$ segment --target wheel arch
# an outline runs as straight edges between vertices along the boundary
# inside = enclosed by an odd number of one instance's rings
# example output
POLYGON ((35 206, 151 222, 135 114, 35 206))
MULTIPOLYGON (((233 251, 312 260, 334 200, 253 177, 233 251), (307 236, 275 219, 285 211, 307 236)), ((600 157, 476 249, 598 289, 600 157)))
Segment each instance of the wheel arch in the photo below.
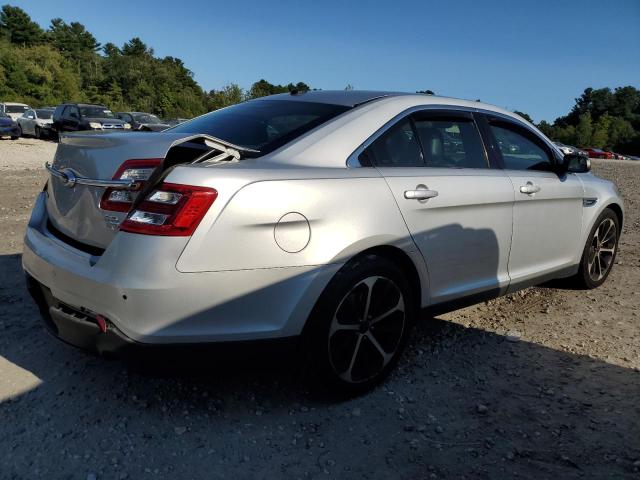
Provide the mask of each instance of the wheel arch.
POLYGON ((620 230, 622 230, 624 215, 622 208, 619 204, 615 203, 609 203, 605 208, 605 209, 609 209, 613 211, 618 219, 620 230))

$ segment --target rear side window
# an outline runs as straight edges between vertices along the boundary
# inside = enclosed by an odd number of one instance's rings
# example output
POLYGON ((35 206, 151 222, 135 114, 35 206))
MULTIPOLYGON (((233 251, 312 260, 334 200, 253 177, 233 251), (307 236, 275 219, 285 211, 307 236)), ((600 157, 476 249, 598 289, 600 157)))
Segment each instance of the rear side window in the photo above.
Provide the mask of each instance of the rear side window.
POLYGON ((548 152, 540 145, 524 133, 518 131, 517 127, 510 127, 506 125, 498 124, 492 124, 490 127, 497 143, 502 156, 505 169, 514 170, 534 170, 551 171, 553 165, 552 160, 548 152))
POLYGON ((478 130, 472 120, 458 119, 453 120, 437 119, 424 119, 416 118, 415 124, 419 139, 424 151, 426 167, 445 168, 484 168, 488 167, 483 145, 478 130))
POLYGON ((367 150, 367 156, 376 166, 383 167, 420 167, 424 166, 424 162, 419 142, 415 131, 412 126, 410 119, 407 117, 393 126, 371 144, 367 150))
POLYGON ((350 109, 350 107, 322 103, 280 100, 256 100, 239 104, 210 113, 178 125, 168 131, 180 133, 207 134, 237 145, 259 150, 261 154, 266 154, 280 147, 320 125, 350 109))

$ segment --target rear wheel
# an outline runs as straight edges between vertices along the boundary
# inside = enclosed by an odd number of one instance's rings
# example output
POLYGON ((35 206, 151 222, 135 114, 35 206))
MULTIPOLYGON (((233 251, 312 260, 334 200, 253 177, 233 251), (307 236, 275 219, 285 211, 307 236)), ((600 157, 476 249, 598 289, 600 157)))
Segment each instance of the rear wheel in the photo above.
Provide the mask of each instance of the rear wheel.
POLYGON ((577 283, 583 288, 592 289, 602 285, 610 273, 616 257, 620 227, 617 216, 611 209, 606 209, 597 219, 590 233, 583 251, 579 270, 576 276, 577 283))
POLYGON ((353 260, 343 267, 331 281, 318 301, 310 320, 309 329, 305 333, 312 364, 329 385, 345 393, 354 394, 368 390, 384 379, 396 363, 404 348, 417 314, 417 310, 411 289, 401 269, 388 259, 375 255, 364 255, 353 260))

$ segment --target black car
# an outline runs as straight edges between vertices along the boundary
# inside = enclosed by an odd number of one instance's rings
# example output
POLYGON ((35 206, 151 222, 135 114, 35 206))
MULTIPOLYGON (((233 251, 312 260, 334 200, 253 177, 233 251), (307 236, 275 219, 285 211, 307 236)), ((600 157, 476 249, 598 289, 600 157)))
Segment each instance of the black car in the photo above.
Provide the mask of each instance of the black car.
POLYGON ((109 130, 118 129, 122 130, 131 128, 128 124, 115 116, 112 111, 103 105, 92 104, 66 103, 56 107, 53 116, 53 130, 58 134, 71 131, 92 130, 109 130))
POLYGON ((149 113, 137 112, 118 112, 115 116, 130 124, 133 130, 146 131, 161 131, 170 127, 170 124, 164 122, 154 115, 149 113))
POLYGON ((13 141, 19 138, 20 134, 17 122, 7 115, 7 114, 0 112, 0 138, 5 136, 9 136, 13 141))

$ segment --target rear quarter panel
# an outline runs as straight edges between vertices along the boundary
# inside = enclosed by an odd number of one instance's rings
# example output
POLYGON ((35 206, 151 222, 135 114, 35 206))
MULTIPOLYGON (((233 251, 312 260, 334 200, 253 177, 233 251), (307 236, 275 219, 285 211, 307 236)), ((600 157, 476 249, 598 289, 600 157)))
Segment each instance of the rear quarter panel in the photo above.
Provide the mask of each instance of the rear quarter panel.
POLYGON ((368 248, 379 245, 394 245, 407 252, 417 251, 385 180, 373 169, 295 169, 296 178, 259 178, 276 174, 281 177, 286 172, 254 173, 256 177, 239 189, 234 175, 219 175, 214 167, 204 181, 199 167, 178 169, 166 180, 192 184, 197 180, 218 190, 220 196, 187 245, 176 264, 180 272, 218 271, 306 266, 344 263, 354 255, 368 248), (303 236, 305 219, 308 224, 308 241, 302 250, 295 252, 284 251, 275 238, 290 229, 303 236), (232 195, 227 196, 227 186, 232 195), (185 178, 195 174, 194 179, 185 178))

